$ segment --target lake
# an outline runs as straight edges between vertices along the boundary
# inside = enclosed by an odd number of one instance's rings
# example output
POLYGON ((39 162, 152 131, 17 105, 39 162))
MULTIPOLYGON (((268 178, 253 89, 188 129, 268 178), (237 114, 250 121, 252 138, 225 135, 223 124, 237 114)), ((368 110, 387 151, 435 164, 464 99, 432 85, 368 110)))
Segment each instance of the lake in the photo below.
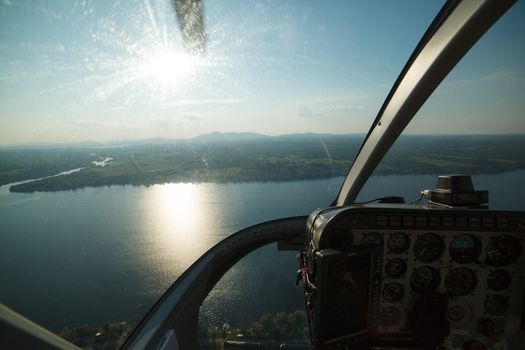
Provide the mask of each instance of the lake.
MULTIPOLYGON (((191 263, 221 239, 247 226, 277 218, 307 214, 316 208, 328 206, 336 196, 343 178, 275 183, 201 184, 165 184, 146 187, 120 186, 89 188, 73 191, 25 194, 9 192, 7 186, 0 187, 0 301, 23 315, 52 330, 84 324, 101 325, 107 322, 125 320, 135 325, 159 297, 191 263)), ((276 253, 276 247, 272 245, 254 252, 232 269, 210 294, 202 309, 202 318, 212 324, 231 323, 235 325, 247 325, 265 312, 290 311, 303 307, 302 290, 294 286, 297 267, 294 252, 276 253)), ((481 174, 473 177, 475 188, 489 190, 491 209, 523 210, 525 169, 502 174, 481 174)), ((357 201, 363 201, 382 196, 403 195, 408 202, 419 197, 419 190, 435 187, 436 177, 432 175, 372 176, 357 201)))

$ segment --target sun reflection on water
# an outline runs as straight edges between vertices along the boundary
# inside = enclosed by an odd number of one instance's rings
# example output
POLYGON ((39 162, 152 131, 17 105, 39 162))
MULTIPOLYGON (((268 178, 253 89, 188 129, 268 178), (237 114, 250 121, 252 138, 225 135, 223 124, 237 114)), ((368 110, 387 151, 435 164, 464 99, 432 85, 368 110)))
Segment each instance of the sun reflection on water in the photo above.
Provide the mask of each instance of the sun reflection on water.
POLYGON ((181 272, 186 268, 209 248, 211 244, 209 217, 203 212, 202 203, 207 200, 205 192, 199 185, 178 183, 180 184, 168 184, 152 186, 145 204, 151 208, 148 224, 152 228, 151 232, 155 235, 155 239, 149 241, 153 242, 154 258, 155 264, 168 264, 164 267, 156 266, 159 271, 167 268, 172 271, 181 272))

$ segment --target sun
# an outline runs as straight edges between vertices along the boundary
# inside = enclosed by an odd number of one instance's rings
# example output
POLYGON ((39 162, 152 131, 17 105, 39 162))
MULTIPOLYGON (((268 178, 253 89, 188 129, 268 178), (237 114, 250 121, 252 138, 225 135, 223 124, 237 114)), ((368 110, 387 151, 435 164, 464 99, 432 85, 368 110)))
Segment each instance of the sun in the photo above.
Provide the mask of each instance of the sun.
POLYGON ((154 88, 167 89, 174 89, 180 87, 190 79, 196 70, 198 57, 182 52, 178 52, 171 50, 162 50, 146 54, 138 68, 138 72, 142 80, 154 88))

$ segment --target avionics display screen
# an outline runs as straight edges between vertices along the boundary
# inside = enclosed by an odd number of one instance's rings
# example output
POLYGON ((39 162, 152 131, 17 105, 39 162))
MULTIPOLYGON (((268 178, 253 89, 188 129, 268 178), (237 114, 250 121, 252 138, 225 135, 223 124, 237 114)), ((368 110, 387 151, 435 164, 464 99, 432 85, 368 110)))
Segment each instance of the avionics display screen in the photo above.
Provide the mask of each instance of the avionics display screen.
POLYGON ((341 254, 336 256, 331 256, 328 260, 324 270, 326 274, 326 288, 323 300, 324 301, 321 324, 324 329, 323 340, 328 340, 358 333, 367 329, 369 294, 370 269, 371 255, 367 254, 348 256, 341 254))

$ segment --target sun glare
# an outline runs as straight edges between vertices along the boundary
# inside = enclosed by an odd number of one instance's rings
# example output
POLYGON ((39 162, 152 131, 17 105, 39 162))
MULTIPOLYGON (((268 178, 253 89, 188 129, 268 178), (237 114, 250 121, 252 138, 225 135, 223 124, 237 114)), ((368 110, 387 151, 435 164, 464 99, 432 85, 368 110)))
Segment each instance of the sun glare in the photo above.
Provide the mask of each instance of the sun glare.
POLYGON ((154 88, 167 89, 174 89, 179 87, 190 79, 194 72, 197 66, 197 57, 183 52, 177 52, 170 50, 164 50, 147 54, 144 58, 138 70, 141 77, 145 82, 154 88))
POLYGON ((154 208, 151 226, 155 228, 163 247, 169 251, 170 255, 174 255, 188 263, 197 258, 200 253, 201 255, 209 243, 207 238, 206 221, 205 216, 202 211, 203 192, 194 184, 186 183, 169 184, 159 185, 151 187, 150 207, 154 208))

